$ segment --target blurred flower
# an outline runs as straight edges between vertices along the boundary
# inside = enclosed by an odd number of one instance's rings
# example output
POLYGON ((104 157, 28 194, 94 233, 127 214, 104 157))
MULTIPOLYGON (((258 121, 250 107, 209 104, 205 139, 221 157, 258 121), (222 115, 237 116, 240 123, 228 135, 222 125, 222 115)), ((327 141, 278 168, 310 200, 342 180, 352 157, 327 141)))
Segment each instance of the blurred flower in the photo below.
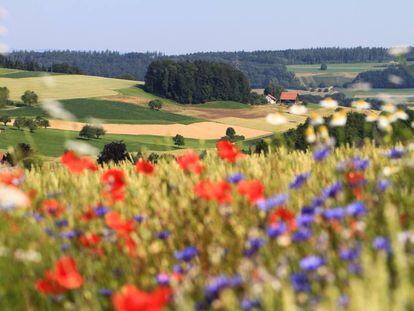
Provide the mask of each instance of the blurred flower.
POLYGON ((391 122, 390 116, 388 116, 380 115, 377 120, 377 124, 378 128, 382 130, 383 131, 390 131, 392 129, 391 126, 392 120, 391 122))
POLYGON ((284 115, 280 113, 269 113, 266 118, 266 122, 272 125, 279 126, 277 125, 282 125, 288 122, 287 118, 284 115))
POLYGON ((359 100, 352 102, 352 106, 359 111, 366 110, 366 109, 370 109, 371 107, 370 103, 366 102, 365 100, 359 99, 359 100))
POLYGON ((94 156, 98 155, 99 151, 98 149, 87 143, 83 142, 69 140, 65 142, 65 146, 68 150, 72 150, 76 152, 77 154, 82 155, 87 155, 94 156))
POLYGON ((265 199, 263 198, 256 201, 256 203, 257 207, 262 210, 267 212, 268 211, 273 208, 279 206, 286 204, 286 203, 288 199, 288 195, 286 194, 281 194, 265 199))
POLYGON ((112 202, 123 201, 125 196, 124 191, 126 183, 124 171, 120 169, 110 169, 102 174, 101 180, 104 186, 103 196, 109 198, 112 202))
POLYGON ((309 280, 307 275, 303 273, 295 273, 291 275, 291 280, 292 286, 295 292, 304 292, 306 293, 311 291, 311 288, 309 280))
POLYGON ((330 126, 334 127, 338 127, 343 126, 346 124, 347 120, 347 115, 346 111, 342 110, 340 111, 335 113, 332 117, 330 122, 330 126))
POLYGON ((197 248, 193 246, 189 246, 180 251, 177 251, 175 254, 176 259, 183 261, 188 262, 199 254, 197 248))
POLYGON ((123 286, 121 290, 113 295, 112 300, 113 306, 116 311, 133 311, 138 310, 155 311, 159 311, 163 310, 168 303, 172 294, 171 288, 167 286, 161 286, 149 293, 143 291, 130 284, 128 284, 123 286))
POLYGON ((308 112, 306 106, 302 105, 294 104, 289 108, 289 112, 292 114, 298 115, 302 115, 308 112))
POLYGON ((106 288, 103 288, 99 289, 98 293, 103 296, 111 296, 113 292, 112 290, 106 288))
POLYGON ((121 215, 117 212, 113 211, 108 213, 105 216, 105 222, 107 226, 111 229, 115 231, 119 234, 123 236, 127 236, 128 235, 135 230, 135 224, 133 219, 129 219, 127 220, 123 219, 121 215))
POLYGON ((60 160, 63 165, 68 168, 71 173, 77 174, 81 173, 86 170, 95 171, 99 170, 98 169, 97 165, 93 162, 87 157, 80 157, 72 151, 66 151, 62 156, 60 160))
POLYGON ((379 236, 374 239, 372 244, 375 250, 382 250, 388 253, 391 251, 391 245, 389 239, 383 236, 379 236))
POLYGON ((401 56, 407 54, 411 51, 411 47, 407 46, 395 46, 397 47, 393 47, 388 50, 388 53, 393 56, 401 56))
POLYGON ((143 160, 141 157, 137 162, 135 166, 135 169, 137 173, 148 175, 152 175, 154 172, 154 166, 151 162, 143 160))
POLYGON ((188 150, 190 151, 186 151, 183 155, 177 157, 177 162, 182 170, 187 172, 191 172, 196 174, 200 174, 203 170, 203 166, 200 162, 200 159, 198 153, 197 155, 194 151, 188 150))
POLYGON ((328 157, 330 155, 331 151, 332 150, 328 147, 322 147, 320 148, 315 150, 313 154, 314 159, 317 161, 321 161, 328 157))
POLYGON ((10 210, 16 208, 23 208, 29 206, 30 202, 29 198, 24 192, 17 188, 9 186, 2 186, 0 183, 0 209, 3 210, 10 210))
POLYGON ((394 75, 392 74, 388 76, 388 80, 393 84, 397 85, 401 85, 404 81, 400 76, 394 75))
POLYGON ((246 247, 244 251, 244 254, 246 257, 250 257, 257 253, 260 248, 265 244, 265 240, 261 238, 250 238, 246 243, 246 247))
POLYGON ((312 112, 310 115, 311 125, 315 126, 320 125, 324 123, 324 120, 322 116, 315 112, 312 112))
POLYGON ((393 148, 387 153, 387 157, 390 159, 398 159, 402 158, 405 154, 405 150, 403 149, 397 148, 393 148))
POLYGON ((403 120, 408 120, 409 116, 408 115, 404 110, 398 109, 393 115, 396 119, 403 120))
POLYGON ((321 267, 325 265, 325 261, 322 257, 314 256, 309 256, 302 259, 299 264, 301 269, 307 271, 312 271, 316 270, 321 267))
POLYGON ((244 311, 249 311, 256 308, 259 309, 261 308, 261 304, 259 300, 257 299, 243 299, 240 305, 241 309, 244 311))
POLYGON ((49 215, 57 218, 61 217, 65 210, 65 206, 55 199, 47 199, 43 201, 42 206, 42 212, 49 215))
POLYGON ((35 263, 41 262, 42 258, 41 254, 38 252, 34 250, 27 250, 17 249, 14 254, 15 259, 19 261, 28 262, 37 262, 35 263))
POLYGON ((372 112, 370 112, 366 114, 366 121, 369 122, 376 122, 378 119, 378 115, 372 112))
POLYGON ((395 112, 397 108, 396 107, 393 103, 386 103, 381 106, 381 110, 382 110, 389 113, 393 113, 395 112))
POLYGON ((321 101, 320 104, 323 108, 330 109, 336 109, 338 107, 338 103, 337 101, 332 99, 333 98, 328 97, 321 101))
POLYGON ((219 203, 230 203, 232 199, 231 194, 231 188, 229 184, 224 181, 213 182, 209 180, 202 180, 196 184, 193 189, 194 193, 199 197, 205 200, 210 201, 215 200, 219 203))
POLYGON ((156 280, 158 285, 169 285, 170 281, 170 278, 168 274, 165 273, 161 273, 156 276, 156 280))
POLYGON ((282 235, 287 232, 287 226, 284 222, 280 222, 276 224, 271 224, 267 229, 266 231, 269 237, 273 239, 278 237, 282 235))
POLYGON ((306 141, 310 144, 314 143, 316 141, 316 137, 315 132, 313 126, 309 126, 305 129, 305 133, 306 141))
POLYGON ((386 179, 381 179, 383 180, 379 180, 377 184, 377 189, 379 192, 383 192, 391 186, 391 182, 390 181, 386 179))
POLYGON ((0 43, 0 55, 5 55, 9 52, 9 48, 6 44, 0 43))
POLYGON ((343 188, 341 183, 338 181, 327 187, 323 190, 323 196, 324 198, 328 198, 329 197, 334 198, 341 192, 343 188))
POLYGON ((340 259, 341 259, 345 261, 353 261, 359 258, 360 254, 360 249, 358 248, 345 248, 341 250, 339 255, 340 259))
POLYGON ((265 190, 264 186, 261 181, 257 180, 243 180, 238 184, 237 189, 240 194, 245 197, 247 197, 251 204, 255 204, 258 200, 263 199, 264 191, 265 190))
POLYGON ((295 179, 291 182, 289 187, 292 189, 297 189, 301 187, 308 179, 310 176, 310 172, 305 172, 307 173, 304 173, 297 175, 295 179))
POLYGON ((157 237, 160 239, 164 240, 168 238, 171 234, 171 232, 167 230, 168 231, 162 231, 157 234, 157 237))
POLYGON ((328 209, 323 212, 323 216, 328 220, 341 220, 345 215, 345 211, 344 209, 340 207, 338 207, 334 208, 328 209))
POLYGON ((347 213, 348 214, 354 217, 362 216, 365 215, 366 211, 366 210, 365 206, 363 202, 358 201, 350 204, 346 207, 347 213))
POLYGON ((220 140, 217 144, 218 153, 221 159, 225 160, 231 163, 234 163, 237 159, 242 157, 243 156, 239 149, 231 142, 227 140, 220 140))
POLYGON ((44 110, 52 117, 58 119, 73 121, 75 120, 75 116, 71 113, 64 109, 63 104, 57 101, 50 100, 48 101, 44 101, 41 106, 43 110, 44 110))
POLYGON ((245 179, 245 176, 241 173, 236 173, 232 175, 231 175, 227 178, 227 182, 233 184, 237 184, 241 181, 245 179))

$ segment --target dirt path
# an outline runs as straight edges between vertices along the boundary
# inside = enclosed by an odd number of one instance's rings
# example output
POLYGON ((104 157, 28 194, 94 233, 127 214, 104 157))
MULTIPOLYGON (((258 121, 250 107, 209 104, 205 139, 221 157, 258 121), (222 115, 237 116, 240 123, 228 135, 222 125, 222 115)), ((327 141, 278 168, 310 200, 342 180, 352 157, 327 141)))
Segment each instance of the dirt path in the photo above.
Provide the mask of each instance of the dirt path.
MULTIPOLYGON (((179 134, 187 138, 202 139, 218 139, 224 136, 229 125, 213 122, 199 122, 187 125, 177 124, 160 125, 154 124, 103 124, 104 129, 110 134, 146 135, 167 136, 173 136, 179 134)), ((86 123, 55 120, 50 120, 50 128, 62 130, 80 131, 80 130, 86 123)), ((271 132, 238 126, 232 126, 238 135, 242 135, 248 138, 253 138, 271 134, 271 132)))

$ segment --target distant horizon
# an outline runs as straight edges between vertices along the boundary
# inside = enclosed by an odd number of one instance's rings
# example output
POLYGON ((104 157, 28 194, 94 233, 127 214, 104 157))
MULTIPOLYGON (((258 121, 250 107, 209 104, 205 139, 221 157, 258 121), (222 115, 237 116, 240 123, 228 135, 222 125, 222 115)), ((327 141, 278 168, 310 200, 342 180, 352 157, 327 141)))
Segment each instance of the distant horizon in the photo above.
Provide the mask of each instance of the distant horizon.
POLYGON ((192 54, 201 51, 274 51, 318 47, 355 47, 359 46, 388 47, 414 44, 414 24, 411 13, 414 9, 414 0, 395 0, 391 3, 385 0, 351 0, 335 3, 328 0, 296 0, 288 1, 258 0, 253 3, 246 0, 215 0, 205 1, 183 0, 154 0, 150 1, 136 0, 67 0, 63 1, 49 0, 3 0, 0 7, 0 46, 6 46, 11 50, 36 50, 117 51, 121 53, 155 51, 168 55, 192 54))

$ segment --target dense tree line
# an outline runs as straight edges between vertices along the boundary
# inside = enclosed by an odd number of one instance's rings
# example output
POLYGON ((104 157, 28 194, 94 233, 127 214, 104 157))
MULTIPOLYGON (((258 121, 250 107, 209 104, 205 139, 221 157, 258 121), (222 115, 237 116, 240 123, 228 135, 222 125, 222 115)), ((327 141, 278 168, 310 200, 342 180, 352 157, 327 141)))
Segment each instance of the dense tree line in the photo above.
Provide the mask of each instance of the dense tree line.
MULTIPOLYGON (((324 95, 324 96, 308 94, 303 94, 299 95, 299 100, 305 104, 306 105, 310 103, 314 103, 316 104, 327 98, 331 98, 337 101, 340 106, 345 107, 352 107, 352 104, 355 100, 355 98, 351 98, 347 97, 344 93, 338 92, 336 92, 336 93, 324 95)), ((383 103, 383 101, 379 99, 375 98, 365 98, 364 100, 370 103, 372 109, 376 110, 380 110, 381 106, 383 103)))
MULTIPOLYGON (((10 61, 15 61, 27 63, 33 62, 49 68, 54 64, 64 63, 79 68, 84 74, 108 77, 130 77, 143 81, 148 66, 155 60, 162 58, 170 58, 174 60, 201 60, 227 63, 244 72, 249 79, 252 87, 266 87, 271 80, 276 80, 281 85, 287 88, 295 88, 300 85, 293 73, 287 71, 286 65, 293 64, 349 63, 356 62, 380 62, 392 60, 386 48, 358 48, 330 48, 292 49, 279 51, 227 52, 216 52, 196 53, 184 55, 167 56, 156 52, 138 53, 128 53, 122 54, 118 52, 106 51, 99 52, 95 51, 88 52, 64 50, 39 52, 29 51, 19 51, 11 53, 9 57, 10 61)), ((414 58, 414 52, 407 56, 414 58)))
POLYGON ((356 83, 363 82, 368 83, 374 88, 414 88, 414 67, 411 66, 407 67, 403 67, 398 65, 394 65, 382 70, 376 70, 364 72, 360 73, 354 80, 352 83, 356 83))
POLYGON ((150 64, 145 79, 145 87, 146 91, 183 103, 203 103, 208 101, 227 100, 231 100, 241 102, 248 102, 249 98, 250 90, 249 82, 242 72, 227 64, 202 61, 196 61, 192 62, 186 61, 158 60, 150 64))

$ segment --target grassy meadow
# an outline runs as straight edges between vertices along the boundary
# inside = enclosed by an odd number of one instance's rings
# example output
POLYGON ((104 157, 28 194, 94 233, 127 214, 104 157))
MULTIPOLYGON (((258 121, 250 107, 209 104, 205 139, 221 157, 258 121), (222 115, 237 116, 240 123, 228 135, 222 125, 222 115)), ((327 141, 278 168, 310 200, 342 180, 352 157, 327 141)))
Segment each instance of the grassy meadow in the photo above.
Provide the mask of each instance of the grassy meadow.
POLYGON ((267 156, 237 156, 234 164, 230 154, 209 151, 204 159, 196 161, 205 168, 197 175, 188 164, 189 159, 162 159, 151 171, 128 163, 75 174, 70 171, 71 164, 46 163, 46 167, 23 171, 24 179, 19 171, 0 170, 0 181, 8 183, 7 173, 16 176, 18 191, 31 192, 31 202, 19 206, 6 206, 0 197, 0 206, 3 210, 0 219, 0 271, 2 278, 0 306, 2 310, 107 310, 114 307, 120 310, 122 299, 133 299, 135 291, 125 284, 132 284, 139 293, 147 292, 146 307, 156 304, 169 310, 217 309, 224 310, 250 310, 256 307, 265 310, 364 310, 368 305, 370 310, 406 310, 414 306, 413 241, 413 203, 414 170, 410 164, 411 154, 407 153, 401 157, 387 156, 388 148, 377 148, 369 144, 359 149, 345 147, 339 148, 322 158, 315 153, 289 152, 282 148, 273 151, 267 156), (53 266, 68 258, 76 263, 62 273, 53 266))

